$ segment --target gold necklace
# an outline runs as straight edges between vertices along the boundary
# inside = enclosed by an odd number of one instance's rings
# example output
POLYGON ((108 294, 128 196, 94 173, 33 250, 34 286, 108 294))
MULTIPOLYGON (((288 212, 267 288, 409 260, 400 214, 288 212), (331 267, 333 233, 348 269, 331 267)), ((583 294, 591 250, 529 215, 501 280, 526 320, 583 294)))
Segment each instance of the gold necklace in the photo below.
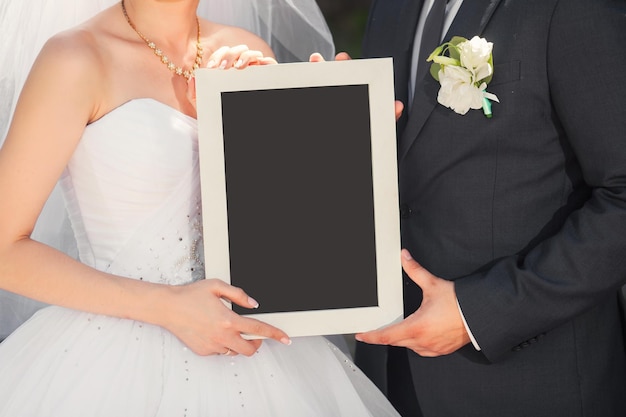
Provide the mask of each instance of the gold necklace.
POLYGON ((124 16, 130 26, 146 44, 149 48, 153 50, 154 54, 159 57, 162 63, 166 65, 168 69, 177 75, 184 76, 188 81, 193 75, 195 70, 201 65, 203 58, 203 51, 200 38, 201 38, 200 26, 198 17, 196 16, 197 31, 196 50, 196 57, 192 69, 188 70, 185 70, 181 67, 176 65, 165 55, 161 49, 157 47, 155 43, 151 41, 138 30, 129 17, 126 10, 124 0, 122 0, 121 5, 124 16))

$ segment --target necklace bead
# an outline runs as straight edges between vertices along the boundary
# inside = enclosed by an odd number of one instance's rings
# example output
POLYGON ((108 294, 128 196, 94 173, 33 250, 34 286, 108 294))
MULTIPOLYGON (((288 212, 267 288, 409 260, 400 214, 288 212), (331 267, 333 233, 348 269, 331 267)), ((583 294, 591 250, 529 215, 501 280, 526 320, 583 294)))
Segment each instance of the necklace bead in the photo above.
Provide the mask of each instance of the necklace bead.
POLYGON ((175 64, 165 55, 161 49, 157 47, 155 43, 150 40, 138 30, 128 15, 125 5, 124 0, 121 0, 121 5, 124 16, 129 25, 146 44, 161 61, 171 71, 176 75, 182 76, 188 80, 193 76, 195 70, 202 64, 203 58, 203 49, 201 43, 201 37, 199 18, 196 16, 197 31, 196 50, 196 57, 193 65, 191 69, 185 69, 175 64))

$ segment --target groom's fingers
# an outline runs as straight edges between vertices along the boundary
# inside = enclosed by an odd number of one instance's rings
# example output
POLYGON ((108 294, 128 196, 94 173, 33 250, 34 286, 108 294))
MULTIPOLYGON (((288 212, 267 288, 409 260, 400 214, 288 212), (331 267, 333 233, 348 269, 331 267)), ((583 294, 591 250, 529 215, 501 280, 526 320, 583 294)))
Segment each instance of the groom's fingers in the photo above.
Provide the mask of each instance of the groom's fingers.
POLYGON ((427 291, 427 289, 433 284, 433 280, 437 278, 429 272, 416 261, 413 259, 409 251, 405 249, 402 249, 401 256, 402 267, 411 280, 417 284, 423 291, 427 291))
POLYGON ((406 319, 399 323, 391 325, 382 329, 357 334, 355 337, 359 341, 371 344, 390 345, 399 346, 398 343, 411 338, 411 328, 406 319))
POLYGON ((397 122, 401 116, 404 109, 404 104, 400 101, 396 100, 394 104, 395 106, 395 116, 397 122))
POLYGON ((427 343, 429 340, 426 334, 419 330, 419 324, 408 318, 401 323, 383 329, 355 335, 356 340, 370 344, 389 345, 407 348, 424 357, 434 357, 449 353, 448 351, 440 351, 432 348, 437 347, 427 343))

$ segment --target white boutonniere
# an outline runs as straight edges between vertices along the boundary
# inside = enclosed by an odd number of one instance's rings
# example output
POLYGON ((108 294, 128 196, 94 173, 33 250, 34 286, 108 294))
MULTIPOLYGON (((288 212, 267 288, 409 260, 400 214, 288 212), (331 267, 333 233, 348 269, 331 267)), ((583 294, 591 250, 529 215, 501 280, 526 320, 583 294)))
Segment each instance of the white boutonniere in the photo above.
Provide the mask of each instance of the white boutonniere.
POLYGON ((491 107, 491 101, 499 102, 497 96, 486 91, 487 86, 493 75, 493 59, 492 54, 493 44, 476 36, 469 40, 461 37, 455 37, 449 42, 444 43, 435 49, 427 59, 431 64, 430 73, 441 85, 437 99, 440 104, 453 110, 457 113, 463 115, 471 109, 482 109, 486 117, 491 118, 492 114, 491 107))

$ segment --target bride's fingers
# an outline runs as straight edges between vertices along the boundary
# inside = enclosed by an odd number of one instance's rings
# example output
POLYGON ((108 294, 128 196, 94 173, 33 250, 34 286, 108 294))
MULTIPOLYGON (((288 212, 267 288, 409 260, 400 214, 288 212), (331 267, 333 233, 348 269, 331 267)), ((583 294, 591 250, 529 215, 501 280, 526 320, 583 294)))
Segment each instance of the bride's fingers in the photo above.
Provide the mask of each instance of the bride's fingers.
MULTIPOLYGON (((291 342, 287 334, 279 329, 266 323, 253 319, 236 315, 236 319, 233 319, 232 327, 236 329, 238 332, 277 340, 285 344, 290 344, 291 342)), ((220 280, 214 280, 214 294, 220 298, 231 302, 246 308, 258 308, 258 302, 251 297, 244 291, 240 288, 228 284, 220 280)))
POLYGON ((270 57, 265 56, 258 59, 257 60, 257 64, 260 65, 271 65, 278 64, 277 60, 271 57, 270 57))
POLYGON ((247 45, 239 45, 229 49, 224 55, 220 63, 219 68, 224 69, 232 68, 242 55, 246 53, 249 49, 247 45))
POLYGON ((215 68, 219 67, 223 60, 223 58, 226 53, 230 48, 231 47, 225 46, 219 48, 210 55, 207 62, 207 68, 215 68))
POLYGON ((187 87, 186 96, 189 102, 193 104, 194 107, 196 107, 196 88, 195 77, 191 76, 187 83, 187 87))
POLYGON ((213 291, 216 296, 225 300, 246 308, 252 308, 250 309, 258 308, 259 304, 256 300, 251 297, 241 288, 233 286, 221 280, 212 280, 214 287, 213 291))
POLYGON ((257 65, 261 63, 261 61, 264 57, 262 52, 254 50, 249 50, 242 52, 237 60, 234 64, 234 68, 241 69, 245 68, 251 65, 257 65))
POLYGON ((227 356, 234 356, 240 354, 247 356, 252 356, 257 352, 260 347, 262 343, 262 339, 246 340, 239 336, 231 341, 229 341, 230 351, 227 356))
POLYGON ((208 61, 207 68, 213 68, 226 69, 233 68, 242 69, 252 65, 265 65, 276 64, 277 62, 274 58, 265 56, 261 51, 255 50, 250 50, 247 45, 239 45, 234 47, 229 47, 225 46, 218 49, 209 57, 208 61))
POLYGON ((250 49, 245 45, 238 45, 233 47, 224 47, 220 48, 210 56, 209 62, 212 62, 213 64, 217 63, 217 67, 221 69, 232 68, 242 54, 250 49))
POLYGON ((237 356, 239 353, 235 350, 231 348, 225 347, 224 346, 224 350, 221 352, 218 353, 224 356, 237 356))
POLYGON ((312 53, 309 58, 309 62, 325 62, 325 60, 323 56, 320 53, 316 52, 314 53, 312 53))
MULTIPOLYGON (((287 334, 281 330, 271 325, 252 318, 239 316, 240 319, 236 325, 238 331, 245 335, 257 336, 276 340, 286 345, 290 345, 291 341, 287 334)), ((249 342, 255 341, 254 339, 245 341, 249 342)))

